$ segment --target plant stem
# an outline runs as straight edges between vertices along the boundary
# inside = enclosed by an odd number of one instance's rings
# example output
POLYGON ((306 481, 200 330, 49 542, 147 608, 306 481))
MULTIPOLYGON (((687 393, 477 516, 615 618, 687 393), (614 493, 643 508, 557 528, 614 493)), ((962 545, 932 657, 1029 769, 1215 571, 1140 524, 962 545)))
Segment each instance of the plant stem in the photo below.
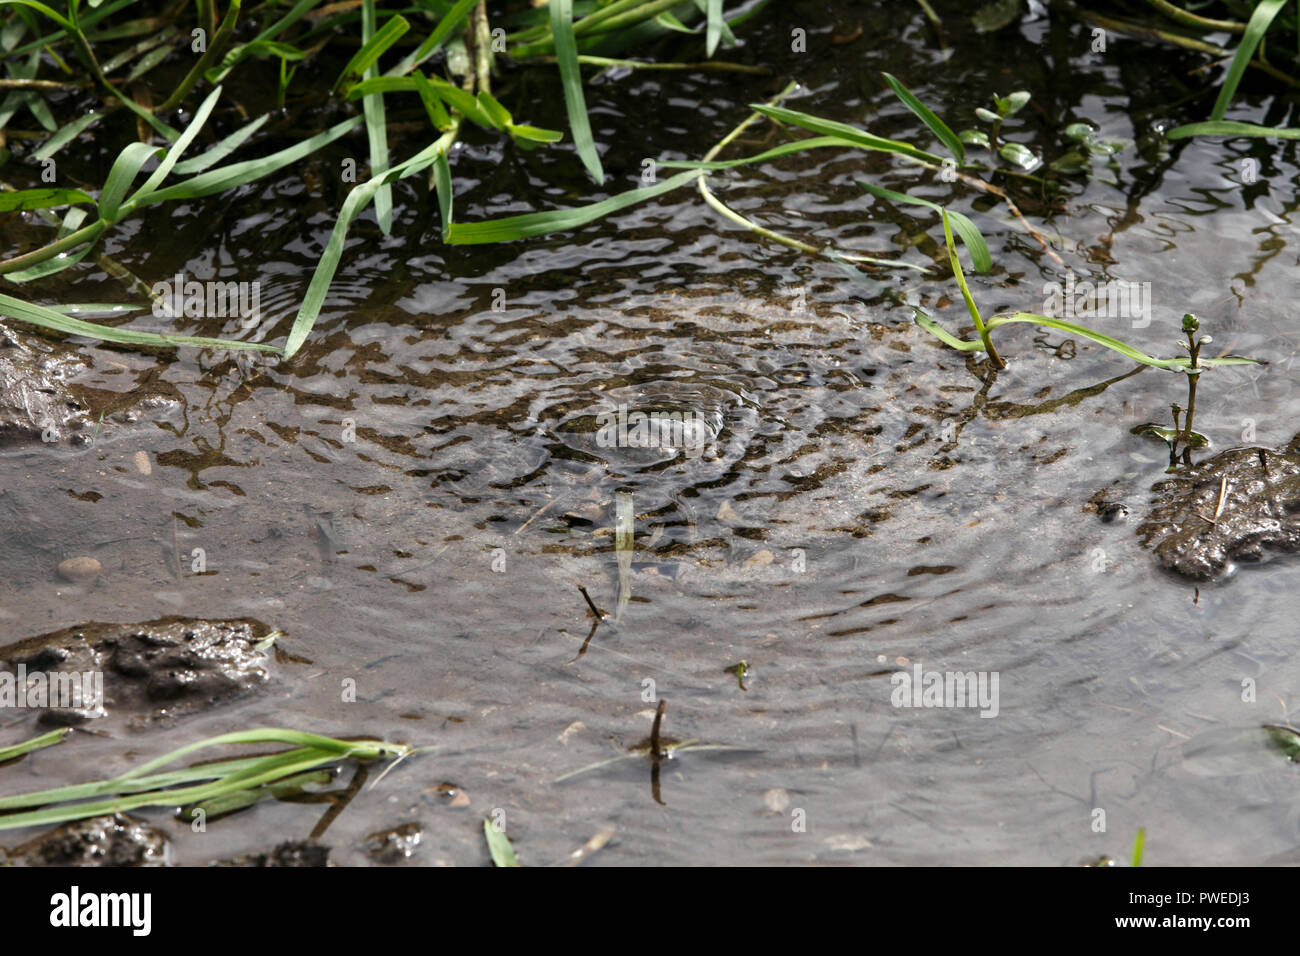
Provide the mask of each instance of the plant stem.
POLYGON ((64 252, 69 251, 87 242, 93 241, 108 226, 102 219, 97 221, 45 246, 26 254, 0 262, 0 275, 11 273, 36 265, 64 252))
POLYGON ((1150 5, 1173 20, 1182 24, 1208 30, 1225 31, 1240 34, 1244 33, 1246 29, 1246 24, 1234 21, 1224 21, 1201 17, 1184 10, 1165 0, 1146 0, 1150 5))
POLYGON ((492 40, 485 0, 479 0, 473 15, 473 37, 476 66, 477 90, 491 94, 492 40))

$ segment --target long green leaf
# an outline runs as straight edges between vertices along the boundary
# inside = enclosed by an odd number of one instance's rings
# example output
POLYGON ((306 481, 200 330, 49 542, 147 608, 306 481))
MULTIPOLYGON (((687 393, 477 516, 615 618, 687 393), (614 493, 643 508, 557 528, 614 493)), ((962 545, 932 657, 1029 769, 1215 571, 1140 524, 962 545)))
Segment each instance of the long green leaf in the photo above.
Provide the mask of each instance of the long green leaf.
POLYGON ((450 35, 462 25, 477 0, 459 0, 456 4, 446 13, 426 40, 415 50, 387 73, 391 76, 403 76, 422 63, 440 49, 450 35))
POLYGON ((264 177, 302 158, 353 130, 363 121, 361 117, 353 117, 293 146, 259 159, 244 161, 204 172, 192 178, 157 191, 146 197, 138 204, 133 201, 130 207, 180 199, 193 199, 225 191, 264 177))
MULTIPOLYGON (((367 96, 362 102, 366 128, 372 177, 382 174, 389 167, 389 159, 385 105, 382 96, 367 96)), ((385 46, 364 56, 368 47, 396 21, 401 20, 401 29, 387 41, 389 45, 405 32, 407 24, 397 16, 376 34, 375 29, 376 18, 374 0, 362 0, 362 36, 365 44, 357 56, 357 66, 367 80, 378 76, 376 61, 385 46)), ((388 184, 376 189, 373 199, 377 221, 382 235, 390 235, 392 227, 392 189, 388 184)))
POLYGON ((92 111, 71 121, 58 130, 33 153, 33 157, 38 163, 53 156, 69 142, 75 139, 91 125, 103 118, 104 113, 92 111))
POLYGON ((28 211, 77 203, 95 203, 95 199, 81 190, 57 188, 32 189, 0 192, 0 212, 28 211))
POLYGON ((902 203, 920 205, 929 208, 943 216, 947 215, 970 253, 975 270, 980 273, 986 273, 992 269, 992 259, 985 240, 978 228, 970 219, 963 214, 953 210, 947 210, 938 204, 931 201, 901 193, 861 181, 857 184, 865 190, 879 197, 902 203))
POLYGON ((151 158, 163 152, 160 148, 137 142, 127 144, 119 154, 110 170, 98 202, 98 211, 101 219, 110 224, 115 223, 124 197, 132 182, 142 166, 151 158))
POLYGON ((752 109, 772 119, 794 125, 822 135, 834 136, 849 140, 859 147, 875 150, 898 153, 933 164, 942 164, 941 157, 919 149, 907 143, 876 136, 856 127, 793 110, 753 103, 752 109))
POLYGON ((414 156, 352 189, 343 204, 330 237, 322 253, 290 332, 285 348, 285 358, 291 358, 300 349, 318 318, 341 257, 348 230, 353 220, 369 205, 379 188, 397 179, 416 173, 433 165, 439 156, 445 153, 449 133, 414 156))
POLYGON ((603 185, 605 179, 599 156, 595 147, 583 90, 572 16, 572 0, 549 0, 550 21, 555 44, 555 50, 570 127, 578 153, 589 173, 598 185, 603 185))
MULTIPOLYGON (((1025 323, 1048 327, 1083 337, 1113 350, 1138 363, 1152 367, 1168 369, 1185 369, 1190 367, 1190 358, 1185 356, 1168 359, 1159 359, 1148 355, 1120 340, 1080 325, 1040 314, 1018 312, 1009 316, 996 316, 988 320, 987 328, 991 330, 1002 325, 1016 323, 1025 323)), ((1257 360, 1236 356, 1226 356, 1218 358, 1199 358, 1200 367, 1215 367, 1248 364, 1260 364, 1257 360)))
POLYGON ((946 344, 955 349, 969 352, 982 351, 984 347, 982 342, 978 340, 963 340, 956 337, 944 329, 931 317, 918 308, 913 307, 915 321, 919 325, 940 339, 946 344))
POLYGON ((254 135, 271 117, 271 113, 265 113, 225 137, 200 155, 178 163, 173 168, 173 173, 180 175, 190 175, 204 171, 223 159, 254 135))
POLYGON ((1220 90, 1211 114, 1211 120, 1222 120, 1235 94, 1240 81, 1256 50, 1273 20, 1285 5, 1286 0, 1261 0, 1254 9, 1220 90))
POLYGON ((18 744, 0 748, 0 764, 35 750, 51 746, 60 742, 71 732, 71 728, 61 728, 36 736, 18 744))
POLYGON ((410 28, 409 23, 400 15, 393 16, 376 32, 374 28, 375 11, 372 0, 363 4, 363 45, 346 64, 335 83, 335 91, 351 76, 376 75, 371 69, 376 65, 379 57, 398 41, 410 28))
POLYGON ((136 202, 143 201, 159 187, 175 166, 186 149, 198 135, 214 108, 223 90, 218 85, 208 95, 195 113, 193 118, 180 137, 167 151, 159 165, 131 199, 136 202))
POLYGON ((959 165, 965 165, 965 150, 960 138, 904 85, 889 73, 885 72, 884 77, 900 100, 919 118, 920 118, 953 155, 959 165))
POLYGON ((707 0, 706 55, 712 58, 722 36, 723 18, 723 0, 707 0))
POLYGON ((1168 131, 1164 137, 1169 140, 1176 140, 1199 135, 1214 136, 1270 138, 1285 139, 1300 139, 1300 128, 1273 128, 1242 122, 1223 120, 1186 124, 1168 131))
POLYGON ((58 332, 89 337, 113 343, 154 347, 188 347, 230 349, 248 349, 276 353, 281 350, 273 346, 253 342, 151 333, 103 326, 66 316, 48 308, 23 301, 0 293, 0 314, 58 332))
POLYGON ((570 230, 589 223, 612 213, 681 187, 691 182, 701 174, 697 171, 688 171, 669 178, 653 186, 629 191, 586 206, 513 216, 473 223, 448 223, 446 240, 449 244, 462 245, 493 243, 532 237, 552 232, 570 230))

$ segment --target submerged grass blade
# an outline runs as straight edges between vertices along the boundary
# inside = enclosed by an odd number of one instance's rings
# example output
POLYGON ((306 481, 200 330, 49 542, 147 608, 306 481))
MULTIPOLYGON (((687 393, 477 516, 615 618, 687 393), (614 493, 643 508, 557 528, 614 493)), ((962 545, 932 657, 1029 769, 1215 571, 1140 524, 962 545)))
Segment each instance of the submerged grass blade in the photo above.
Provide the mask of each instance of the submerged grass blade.
POLYGON ((65 727, 39 735, 21 743, 5 747, 0 747, 0 764, 9 761, 33 751, 54 745, 60 742, 71 732, 71 728, 65 727))
POLYGON ((1199 135, 1212 136, 1293 139, 1300 139, 1300 128, 1272 128, 1249 123, 1225 120, 1219 120, 1186 124, 1175 128, 1164 134, 1167 140, 1176 140, 1199 135))
POLYGON ((676 189, 691 182, 701 174, 697 171, 688 171, 669 178, 653 186, 632 190, 586 206, 513 216, 476 223, 457 223, 452 221, 449 207, 445 212, 448 223, 445 239, 449 244, 465 245, 502 242, 577 228, 612 213, 676 189))
POLYGON ((157 347, 185 347, 231 349, 249 349, 277 354, 281 349, 262 343, 145 332, 99 325, 64 315, 52 309, 0 294, 0 314, 44 328, 67 334, 84 336, 118 344, 157 347))

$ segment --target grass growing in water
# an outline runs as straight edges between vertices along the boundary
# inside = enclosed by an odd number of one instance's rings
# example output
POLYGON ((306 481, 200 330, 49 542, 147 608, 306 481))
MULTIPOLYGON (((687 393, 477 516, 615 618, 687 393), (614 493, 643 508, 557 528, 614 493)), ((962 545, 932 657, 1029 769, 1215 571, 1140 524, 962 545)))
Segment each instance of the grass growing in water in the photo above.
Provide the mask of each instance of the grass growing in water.
MULTIPOLYGON (((68 822, 147 807, 172 807, 199 804, 220 808, 210 812, 225 812, 262 798, 270 788, 301 785, 312 781, 307 775, 320 768, 347 759, 366 761, 407 757, 416 752, 411 746, 372 740, 343 740, 294 730, 270 728, 236 732, 204 739, 173 751, 111 779, 48 789, 32 793, 0 798, 0 830, 68 822), (176 770, 158 772, 162 768, 192 754, 212 747, 266 743, 291 744, 291 749, 275 753, 223 759, 176 770)), ((55 732, 17 746, 30 749, 55 743, 55 732)))

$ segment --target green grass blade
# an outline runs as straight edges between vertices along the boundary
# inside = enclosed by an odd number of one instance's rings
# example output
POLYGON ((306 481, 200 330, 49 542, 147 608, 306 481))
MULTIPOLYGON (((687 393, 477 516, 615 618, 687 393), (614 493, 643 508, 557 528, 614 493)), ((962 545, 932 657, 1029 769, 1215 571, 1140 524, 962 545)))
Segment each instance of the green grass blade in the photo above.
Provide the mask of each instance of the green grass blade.
POLYGON ((264 113, 249 123, 220 140, 206 151, 198 156, 177 163, 171 172, 178 175, 189 175, 202 172, 226 157, 250 138, 270 119, 271 113, 264 113))
POLYGON ((897 96, 917 117, 921 119, 952 154, 959 165, 965 165, 965 150, 960 138, 904 85, 889 73, 885 71, 884 77, 897 96))
POLYGON ((187 347, 233 349, 249 349, 275 353, 281 351, 276 347, 259 343, 188 336, 176 336, 103 326, 66 316, 48 308, 26 302, 0 293, 0 314, 44 328, 68 334, 85 336, 112 343, 156 347, 187 347))
POLYGON ((707 0, 706 57, 712 57, 722 37, 723 17, 723 0, 707 0))
POLYGON ((33 158, 36 162, 40 163, 56 154, 62 148, 77 137, 90 126, 103 118, 103 112, 90 112, 66 124, 52 135, 33 154, 33 158))
POLYGON ((800 127, 819 134, 839 137, 848 140, 860 148, 897 153, 934 164, 942 164, 941 157, 919 149, 907 143, 876 136, 854 126, 824 119, 787 108, 753 104, 752 109, 772 119, 800 127))
MULTIPOLYGON (((371 176, 379 176, 388 169, 389 161, 385 104, 381 94, 363 98, 363 110, 368 140, 371 176)), ((386 236, 392 233, 392 191, 390 185, 382 185, 376 189, 373 199, 377 221, 382 234, 386 236)), ((375 15, 374 0, 363 0, 362 13, 362 35, 365 42, 358 56, 364 61, 361 55, 383 31, 375 32, 375 15)), ((376 63, 380 50, 364 65, 363 78, 375 78, 378 74, 376 63)), ((401 21, 404 26, 389 41, 389 45, 406 30, 405 21, 401 21)), ((401 17, 396 17, 385 25, 385 30, 401 17)))
POLYGON ((59 743, 71 732, 71 728, 64 727, 39 735, 21 743, 0 748, 0 763, 6 762, 33 751, 59 743))
POLYGON ((586 206, 513 216, 476 223, 449 223, 446 240, 449 244, 462 245, 493 243, 531 237, 557 231, 571 230, 628 207, 671 191, 691 182, 701 174, 693 170, 679 174, 653 186, 632 190, 586 206))
POLYGON ((212 112, 223 89, 218 85, 208 95, 195 113, 193 118, 180 137, 167 151, 159 165, 131 199, 138 202, 145 199, 159 187, 175 166, 186 149, 198 135, 212 112))
POLYGON ((1217 121, 1223 119, 1246 69, 1260 43, 1272 22, 1285 4, 1287 0, 1260 0, 1252 14, 1234 56, 1211 113, 1211 120, 1217 121))
POLYGON ((519 863, 509 840, 504 831, 498 831, 491 820, 484 819, 484 831, 486 840, 493 863, 498 867, 520 867, 519 863))
POLYGON ((819 136, 783 144, 755 155, 733 160, 704 162, 659 160, 658 165, 667 168, 697 169, 710 171, 728 169, 763 162, 786 155, 816 148, 834 147, 858 148, 857 144, 838 136, 819 136))
POLYGON ((572 16, 572 0, 552 0, 549 4, 551 25, 554 38, 556 55, 570 127, 578 154, 597 185, 603 185, 605 176, 595 146, 584 96, 572 16))
POLYGON ((952 210, 947 210, 934 202, 859 181, 858 185, 873 195, 896 202, 918 205, 929 208, 943 216, 948 217, 970 253, 974 269, 981 274, 991 270, 993 262, 985 240, 978 228, 970 219, 963 214, 952 210))
POLYGON ((402 76, 408 73, 438 51, 451 35, 462 26, 476 0, 459 0, 438 23, 434 30, 419 47, 387 73, 391 76, 402 76))
POLYGON ((444 153, 450 134, 446 135, 414 156, 366 182, 353 188, 345 200, 330 237, 326 244, 292 327, 285 348, 285 358, 291 358, 301 347, 318 317, 341 258, 348 229, 351 223, 371 201, 379 188, 399 178, 414 174, 434 164, 439 156, 444 153))
POLYGON ((983 350, 983 343, 977 340, 970 341, 959 339, 947 332, 931 317, 918 308, 913 307, 914 319, 916 323, 951 347, 958 350, 972 352, 983 350))
POLYGON ((346 64, 335 83, 334 87, 337 91, 350 76, 377 76, 376 64, 381 55, 396 43, 410 28, 409 23, 400 15, 393 16, 377 32, 374 28, 375 14, 373 0, 368 0, 363 5, 363 45, 346 64))
POLYGON ((1300 128, 1273 128, 1242 122, 1223 120, 1186 124, 1175 128, 1164 134, 1167 140, 1176 140, 1199 135, 1214 136, 1270 138, 1287 139, 1300 139, 1300 128))
POLYGON ((142 166, 151 158, 162 153, 162 149, 144 143, 134 142, 124 147, 115 160, 106 180, 97 205, 100 218, 110 224, 117 222, 120 208, 127 191, 142 166))
POLYGON ((0 192, 0 212, 29 211, 85 202, 95 204, 95 199, 81 190, 58 188, 32 189, 0 192))
MULTIPOLYGON (((141 205, 181 199, 193 199, 232 189, 266 176, 302 158, 353 130, 363 121, 361 117, 353 117, 293 146, 259 159, 245 161, 205 172, 192 178, 157 191, 142 200, 141 205)), ((133 209, 138 205, 132 202, 133 209)))
POLYGON ((449 164, 445 153, 440 153, 435 161, 434 170, 434 178, 436 193, 439 201, 441 220, 441 234, 444 242, 448 242, 450 233, 454 196, 449 164))
MULTIPOLYGON (((1152 367, 1168 369, 1185 369, 1190 367, 1190 360, 1187 356, 1168 359, 1157 359, 1115 338, 1089 328, 1059 319, 1034 313, 1018 312, 1009 316, 1004 315, 991 318, 986 326, 990 330, 1005 324, 1024 323, 1042 326, 1080 336, 1121 354, 1135 362, 1152 367)), ((1259 364, 1257 360, 1236 356, 1226 356, 1219 358, 1201 358, 1198 363, 1203 368, 1247 364, 1259 364)))

